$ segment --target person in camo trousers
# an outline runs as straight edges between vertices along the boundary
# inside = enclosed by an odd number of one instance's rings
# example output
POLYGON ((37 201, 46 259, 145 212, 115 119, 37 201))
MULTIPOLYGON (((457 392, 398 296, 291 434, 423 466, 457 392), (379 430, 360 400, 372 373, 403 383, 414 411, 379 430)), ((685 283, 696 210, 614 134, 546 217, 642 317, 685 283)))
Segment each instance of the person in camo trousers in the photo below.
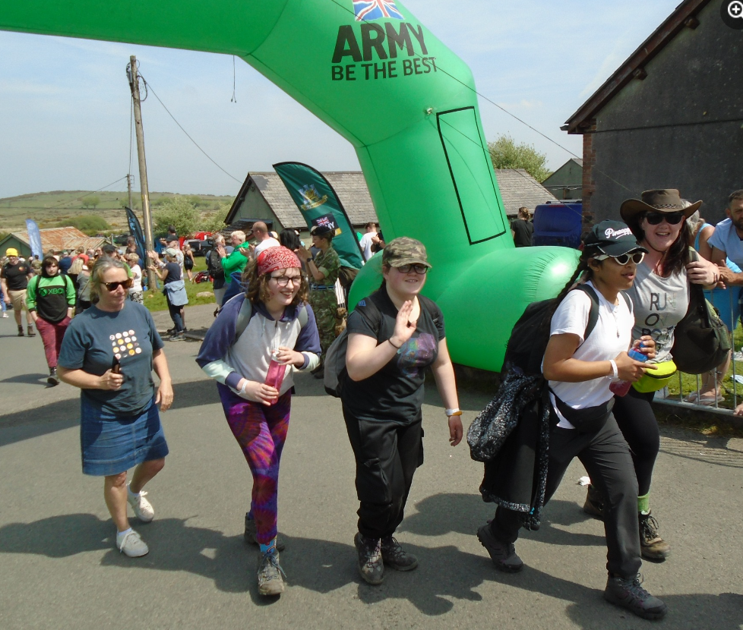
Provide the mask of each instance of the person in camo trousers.
MULTIPOLYGON (((341 266, 339 256, 332 246, 333 229, 323 226, 314 226, 311 230, 312 244, 321 251, 314 258, 306 248, 300 248, 297 254, 304 263, 309 276, 310 286, 309 301, 315 314, 323 356, 336 337, 339 322, 337 297, 335 291, 335 286, 341 266)), ((324 371, 322 365, 312 372, 316 378, 322 378, 324 371)))

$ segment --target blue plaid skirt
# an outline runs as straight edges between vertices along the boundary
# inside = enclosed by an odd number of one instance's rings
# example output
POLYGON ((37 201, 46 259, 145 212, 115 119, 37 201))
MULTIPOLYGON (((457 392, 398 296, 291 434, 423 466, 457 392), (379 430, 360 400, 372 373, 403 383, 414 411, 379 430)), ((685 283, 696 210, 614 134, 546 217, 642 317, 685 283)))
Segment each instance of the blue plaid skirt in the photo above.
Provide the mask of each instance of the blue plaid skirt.
POLYGON ((155 460, 165 457, 169 452, 160 421, 158 409, 153 400, 149 406, 137 416, 118 417, 97 409, 82 396, 81 401, 81 444, 83 473, 95 476, 106 476, 119 474, 145 461, 155 460))

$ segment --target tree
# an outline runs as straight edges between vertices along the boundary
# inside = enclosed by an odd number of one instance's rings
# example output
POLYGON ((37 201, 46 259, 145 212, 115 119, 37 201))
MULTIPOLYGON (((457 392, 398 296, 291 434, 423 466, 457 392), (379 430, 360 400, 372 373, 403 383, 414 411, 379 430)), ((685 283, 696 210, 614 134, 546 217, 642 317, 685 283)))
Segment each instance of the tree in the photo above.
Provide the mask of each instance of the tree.
POLYGON ((96 215, 83 215, 62 220, 56 223, 56 227, 66 227, 70 226, 75 227, 89 236, 94 236, 101 232, 104 232, 112 229, 112 227, 103 217, 96 215))
POLYGON ((83 198, 81 203, 83 208, 96 208, 100 203, 100 198, 96 196, 90 196, 83 198))
POLYGON ((534 146, 524 143, 517 144, 509 135, 501 135, 494 141, 488 143, 488 148, 493 165, 495 169, 524 169, 539 182, 544 181, 551 173, 546 164, 547 159, 546 155, 537 151, 534 146))
POLYGON ((163 234, 167 232, 167 228, 171 225, 175 226, 178 235, 186 237, 190 235, 199 229, 201 222, 201 217, 199 211, 188 201, 184 197, 176 196, 165 201, 153 215, 154 227, 155 234, 163 234))

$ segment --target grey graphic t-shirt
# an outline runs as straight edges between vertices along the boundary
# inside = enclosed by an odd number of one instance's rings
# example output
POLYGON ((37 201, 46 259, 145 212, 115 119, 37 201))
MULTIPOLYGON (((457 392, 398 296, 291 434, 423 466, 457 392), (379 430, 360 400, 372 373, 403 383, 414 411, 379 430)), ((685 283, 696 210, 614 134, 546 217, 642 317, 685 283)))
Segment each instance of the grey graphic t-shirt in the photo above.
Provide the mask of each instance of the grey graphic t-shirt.
POLYGON ((666 278, 656 275, 644 262, 637 266, 637 273, 633 287, 626 292, 631 298, 634 304, 635 324, 633 331, 633 341, 644 335, 649 335, 656 341, 656 358, 651 362, 658 363, 672 359, 670 354, 674 341, 674 329, 686 314, 689 302, 688 280, 685 269, 666 278))

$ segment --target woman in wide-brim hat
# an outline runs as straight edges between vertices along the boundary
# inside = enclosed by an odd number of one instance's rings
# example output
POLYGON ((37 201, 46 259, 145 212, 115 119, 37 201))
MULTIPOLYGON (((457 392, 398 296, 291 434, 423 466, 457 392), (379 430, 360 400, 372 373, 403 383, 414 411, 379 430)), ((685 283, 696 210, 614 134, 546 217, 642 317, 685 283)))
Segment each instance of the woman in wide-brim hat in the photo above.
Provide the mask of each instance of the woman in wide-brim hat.
MULTIPOLYGON (((620 209, 621 217, 631 228, 640 246, 647 250, 644 260, 637 266, 637 274, 633 287, 626 292, 633 300, 635 319, 633 338, 651 335, 656 344, 656 357, 651 361, 659 365, 672 360, 671 351, 674 341, 674 329, 687 312, 689 301, 689 283, 713 285, 719 281, 719 273, 716 266, 702 258, 690 263, 691 231, 686 219, 700 207, 701 201, 687 205, 674 188, 643 191, 641 199, 630 199, 623 202, 620 209)), ((663 561, 670 552, 670 545, 659 536, 657 522, 650 512, 649 497, 653 470, 660 443, 658 426, 651 405, 655 392, 642 393, 633 386, 625 397, 617 397, 613 412, 632 453, 639 487, 638 506, 642 556, 648 560, 663 561)), ((585 510, 595 514, 601 512, 600 498, 595 496, 590 488, 585 510)))

